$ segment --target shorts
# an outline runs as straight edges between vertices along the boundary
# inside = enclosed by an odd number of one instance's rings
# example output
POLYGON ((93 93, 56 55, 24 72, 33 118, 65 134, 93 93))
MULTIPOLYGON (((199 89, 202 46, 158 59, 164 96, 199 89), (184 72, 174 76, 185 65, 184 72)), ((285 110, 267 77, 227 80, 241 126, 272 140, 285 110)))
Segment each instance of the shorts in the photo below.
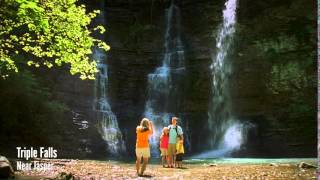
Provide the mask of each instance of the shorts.
POLYGON ((180 153, 176 155, 176 161, 182 161, 183 159, 183 155, 184 154, 180 153))
POLYGON ((136 156, 138 157, 149 158, 150 156, 150 148, 148 147, 144 148, 136 148, 136 156))
POLYGON ((176 154, 176 144, 169 144, 168 147, 168 156, 171 156, 176 154))
POLYGON ((161 154, 161 156, 167 156, 168 154, 168 148, 160 148, 161 154))

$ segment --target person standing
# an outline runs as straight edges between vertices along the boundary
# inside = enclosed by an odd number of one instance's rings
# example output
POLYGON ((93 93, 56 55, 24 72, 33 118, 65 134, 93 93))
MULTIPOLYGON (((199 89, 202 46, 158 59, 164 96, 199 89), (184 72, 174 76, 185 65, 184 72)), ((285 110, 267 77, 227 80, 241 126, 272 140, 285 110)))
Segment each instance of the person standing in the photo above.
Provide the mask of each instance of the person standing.
POLYGON ((184 150, 183 140, 182 140, 181 136, 178 136, 178 138, 176 146, 176 164, 178 168, 182 168, 183 154, 185 153, 184 150))
POLYGON ((137 175, 141 176, 144 172, 148 163, 148 161, 150 157, 150 153, 149 138, 153 133, 153 127, 152 123, 149 119, 145 118, 144 117, 141 121, 139 126, 137 126, 136 131, 137 135, 136 144, 136 159, 137 157, 136 163, 136 167, 137 175), (141 159, 143 159, 143 163, 141 168, 140 170, 141 163, 141 159))
POLYGON ((172 124, 168 126, 169 132, 169 137, 168 154, 168 159, 169 167, 172 168, 174 167, 175 163, 176 149, 177 137, 180 136, 182 141, 183 141, 183 132, 181 127, 177 125, 177 122, 178 118, 173 116, 171 122, 172 124))
POLYGON ((162 133, 160 137, 160 147, 162 162, 162 166, 165 167, 166 167, 165 165, 166 163, 168 167, 167 155, 168 157, 168 150, 169 134, 169 129, 166 127, 164 127, 162 131, 162 133))

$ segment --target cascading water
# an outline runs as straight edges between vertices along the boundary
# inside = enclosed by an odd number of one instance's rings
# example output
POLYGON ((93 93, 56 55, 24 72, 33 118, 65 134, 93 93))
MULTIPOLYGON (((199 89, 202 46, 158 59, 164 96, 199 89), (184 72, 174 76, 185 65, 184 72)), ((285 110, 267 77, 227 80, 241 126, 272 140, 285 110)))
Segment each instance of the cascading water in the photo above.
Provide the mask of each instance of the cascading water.
POLYGON ((228 156, 233 152, 240 149, 242 144, 246 141, 246 136, 248 128, 250 128, 250 125, 245 124, 241 124, 238 122, 233 121, 223 134, 221 139, 219 142, 218 147, 213 150, 209 151, 193 156, 193 158, 215 158, 228 156))
POLYGON ((172 0, 170 7, 166 11, 166 22, 165 41, 164 48, 165 46, 165 51, 162 62, 162 66, 158 67, 154 72, 148 75, 148 98, 146 102, 145 107, 144 116, 148 118, 153 121, 154 127, 154 135, 151 141, 151 152, 154 156, 159 154, 158 145, 159 141, 159 137, 161 133, 162 127, 168 126, 170 122, 170 118, 174 113, 177 108, 177 93, 179 79, 183 73, 185 69, 184 64, 184 48, 181 40, 180 21, 180 8, 175 4, 174 0, 172 0))
MULTIPOLYGON (((117 119, 115 115, 112 111, 109 103, 107 98, 108 78, 107 64, 105 64, 107 57, 105 52, 98 48, 94 48, 93 57, 97 64, 97 67, 99 71, 96 76, 95 85, 95 98, 94 109, 97 113, 98 123, 98 130, 101 136, 107 144, 109 153, 113 155, 118 155, 123 152, 125 152, 125 147, 121 132, 119 128, 117 119)), ((105 25, 105 21, 104 12, 100 12, 102 13, 97 17, 99 24, 105 25)))
POLYGON ((244 126, 232 119, 231 100, 229 89, 229 80, 231 73, 231 67, 230 62, 227 61, 227 55, 234 36, 235 30, 236 18, 237 0, 228 0, 225 4, 225 8, 223 11, 223 22, 219 29, 216 41, 217 41, 216 47, 217 51, 216 56, 212 58, 213 62, 210 67, 211 71, 212 79, 211 89, 212 97, 209 107, 208 116, 208 127, 210 131, 209 140, 210 148, 215 150, 200 154, 198 157, 218 157, 227 155, 234 150, 238 150, 243 142, 243 136, 244 126))

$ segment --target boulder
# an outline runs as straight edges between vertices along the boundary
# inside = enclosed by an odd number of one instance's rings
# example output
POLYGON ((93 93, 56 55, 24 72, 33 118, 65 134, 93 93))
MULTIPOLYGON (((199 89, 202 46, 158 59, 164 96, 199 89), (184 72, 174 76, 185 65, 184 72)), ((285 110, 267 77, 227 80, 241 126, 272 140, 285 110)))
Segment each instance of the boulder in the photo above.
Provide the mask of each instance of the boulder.
POLYGON ((61 172, 53 179, 58 180, 71 180, 75 179, 74 175, 71 173, 61 172))
POLYGON ((217 166, 217 164, 209 164, 209 167, 213 167, 217 166))
POLYGON ((279 165, 275 163, 271 163, 268 165, 278 167, 279 165))
POLYGON ((298 164, 298 167, 301 168, 309 169, 310 168, 317 168, 317 166, 307 163, 303 162, 302 162, 298 164))
POLYGON ((9 161, 6 157, 2 156, 0 156, 0 178, 7 178, 14 177, 14 171, 9 161))

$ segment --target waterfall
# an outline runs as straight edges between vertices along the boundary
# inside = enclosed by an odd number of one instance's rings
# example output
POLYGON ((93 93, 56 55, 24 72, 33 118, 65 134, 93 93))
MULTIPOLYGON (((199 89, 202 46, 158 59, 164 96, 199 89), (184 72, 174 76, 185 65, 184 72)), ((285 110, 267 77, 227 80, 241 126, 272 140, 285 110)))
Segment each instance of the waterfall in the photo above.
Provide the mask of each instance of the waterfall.
MULTIPOLYGON (((110 104, 108 102, 107 91, 108 93, 108 70, 106 62, 107 58, 106 53, 102 50, 96 47, 95 47, 93 51, 93 57, 97 64, 97 68, 99 71, 96 76, 95 83, 95 91, 94 109, 97 113, 98 125, 98 131, 103 139, 107 143, 108 150, 111 155, 118 155, 123 152, 125 152, 125 147, 121 132, 119 128, 117 119, 116 115, 112 112, 110 104)), ((97 22, 105 26, 106 25, 105 20, 104 12, 102 11, 100 15, 97 18, 97 22)))
POLYGON ((214 157, 224 156, 233 151, 238 150, 243 142, 243 125, 235 121, 232 116, 231 100, 229 88, 229 79, 232 71, 230 62, 227 59, 227 55, 231 45, 235 31, 236 18, 237 0, 228 0, 225 4, 225 8, 223 11, 223 22, 220 26, 216 40, 216 47, 217 51, 216 56, 212 58, 212 63, 210 67, 212 76, 211 91, 212 98, 209 104, 208 117, 208 127, 210 131, 209 140, 209 147, 215 151, 213 151, 202 154, 202 156, 216 156, 214 157))
POLYGON ((161 66, 157 68, 154 72, 148 75, 148 98, 145 105, 144 117, 146 117, 153 121, 154 127, 154 135, 151 141, 151 152, 154 156, 159 154, 159 138, 161 131, 164 126, 168 126, 171 122, 171 118, 174 114, 178 107, 177 99, 178 95, 178 91, 179 87, 177 87, 182 74, 183 74, 185 69, 184 64, 184 48, 181 39, 181 27, 180 8, 175 4, 174 0, 172 0, 170 6, 166 11, 166 28, 164 37, 165 41, 164 46, 165 51, 163 57, 161 66))

